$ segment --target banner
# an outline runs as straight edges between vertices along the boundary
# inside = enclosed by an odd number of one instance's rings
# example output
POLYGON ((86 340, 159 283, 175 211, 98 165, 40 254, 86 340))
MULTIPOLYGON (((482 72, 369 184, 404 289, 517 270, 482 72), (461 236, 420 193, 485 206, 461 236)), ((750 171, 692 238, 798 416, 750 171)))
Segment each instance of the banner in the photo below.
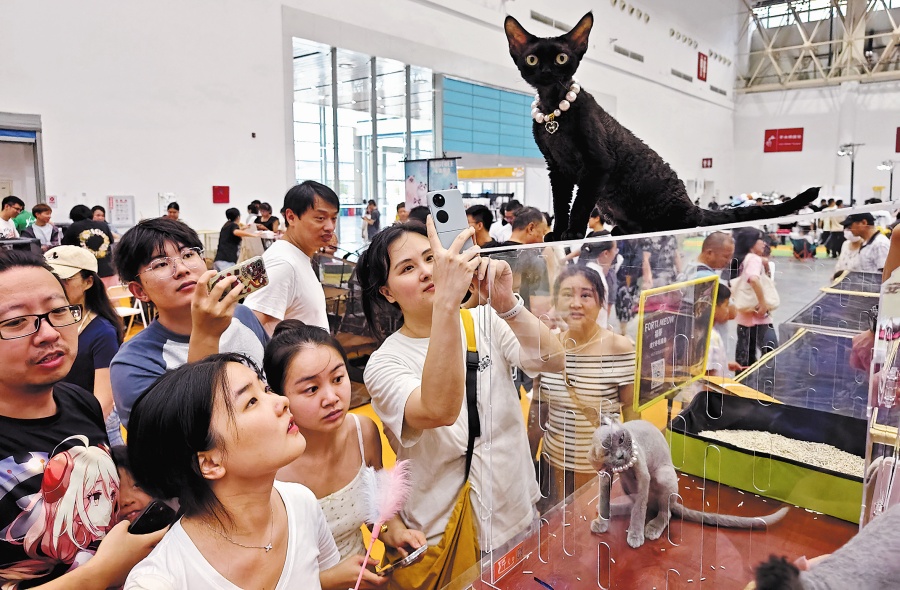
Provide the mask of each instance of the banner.
POLYGON ((705 375, 719 279, 716 274, 647 290, 641 293, 638 314, 638 329, 636 351, 636 370, 634 388, 634 409, 641 411, 672 394, 699 378, 705 375))
POLYGON ((765 131, 764 142, 764 152, 802 152, 804 128, 787 128, 785 129, 770 129, 765 131))
POLYGON ((702 52, 698 52, 697 77, 699 81, 707 81, 708 61, 708 56, 702 52))

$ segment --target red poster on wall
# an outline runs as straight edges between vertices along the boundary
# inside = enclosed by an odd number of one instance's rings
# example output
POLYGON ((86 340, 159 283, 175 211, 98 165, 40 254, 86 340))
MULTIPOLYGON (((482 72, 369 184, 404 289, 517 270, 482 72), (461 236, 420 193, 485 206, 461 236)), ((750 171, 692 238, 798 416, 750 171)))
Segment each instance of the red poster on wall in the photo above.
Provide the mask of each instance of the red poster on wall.
POLYGON ((230 191, 230 186, 213 186, 213 203, 221 204, 225 204, 229 203, 230 191))
POLYGON ((707 81, 708 60, 708 56, 702 52, 698 52, 697 78, 701 81, 707 81))
POLYGON ((765 131, 764 142, 764 152, 802 152, 804 128, 788 128, 786 129, 770 129, 765 131))
POLYGON ((897 128, 896 141, 896 146, 895 151, 900 154, 900 127, 897 128))

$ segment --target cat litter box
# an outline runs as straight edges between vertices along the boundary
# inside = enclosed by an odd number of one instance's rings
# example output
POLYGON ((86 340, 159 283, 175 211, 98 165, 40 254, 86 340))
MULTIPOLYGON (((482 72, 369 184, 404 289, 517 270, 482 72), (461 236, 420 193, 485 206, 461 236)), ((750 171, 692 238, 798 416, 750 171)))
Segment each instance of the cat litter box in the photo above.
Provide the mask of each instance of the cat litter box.
POLYGON ((866 440, 866 421, 857 418, 776 403, 764 405, 757 401, 711 391, 698 393, 687 408, 674 418, 666 433, 675 467, 680 471, 752 493, 833 516, 851 522, 859 521, 863 487, 861 469, 858 477, 763 452, 750 450, 699 435, 702 431, 733 430, 758 431, 781 435, 794 440, 827 444, 858 457, 864 457, 866 440))

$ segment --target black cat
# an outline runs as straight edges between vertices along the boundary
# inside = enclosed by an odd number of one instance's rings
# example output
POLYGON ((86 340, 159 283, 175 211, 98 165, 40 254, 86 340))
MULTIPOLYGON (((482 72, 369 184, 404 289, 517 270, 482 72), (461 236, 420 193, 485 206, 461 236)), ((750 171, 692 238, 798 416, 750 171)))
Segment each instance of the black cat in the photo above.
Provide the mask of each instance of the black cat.
POLYGON ((548 164, 555 216, 554 239, 578 239, 583 238, 591 210, 596 205, 613 220, 622 233, 649 232, 763 219, 793 213, 816 198, 820 188, 811 188, 783 204, 713 211, 699 208, 692 203, 682 182, 668 164, 654 151, 602 109, 590 94, 581 89, 572 78, 587 49, 593 18, 589 11, 569 33, 555 38, 539 38, 527 32, 515 18, 506 16, 505 27, 511 55, 526 82, 537 89, 539 99, 535 104, 533 132, 537 144, 548 164), (570 211, 569 206, 575 184, 579 190, 570 211))

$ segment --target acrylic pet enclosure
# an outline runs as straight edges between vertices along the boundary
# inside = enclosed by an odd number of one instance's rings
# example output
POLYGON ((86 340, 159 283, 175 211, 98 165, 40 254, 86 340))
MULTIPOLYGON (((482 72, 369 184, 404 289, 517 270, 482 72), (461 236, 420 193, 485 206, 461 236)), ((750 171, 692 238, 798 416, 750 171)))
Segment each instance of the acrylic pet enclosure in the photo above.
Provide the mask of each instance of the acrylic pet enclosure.
MULTIPOLYGON (((711 228, 614 238, 626 260, 602 284, 619 281, 606 306, 609 324, 638 344, 636 370, 641 380, 628 404, 665 434, 678 479, 678 491, 667 502, 705 513, 750 517, 750 524, 743 529, 700 523, 674 516, 658 539, 647 539, 635 550, 626 541, 630 509, 617 471, 581 472, 598 414, 609 414, 628 393, 621 387, 604 386, 604 374, 616 371, 615 354, 593 359, 596 342, 580 342, 564 334, 593 310, 588 287, 583 303, 562 302, 554 290, 555 279, 567 269, 567 254, 580 248, 582 241, 534 245, 490 254, 509 262, 526 305, 565 340, 567 374, 530 377, 520 371, 516 378, 523 396, 533 397, 529 436, 533 450, 542 449, 536 467, 544 496, 553 482, 568 499, 547 507, 534 528, 503 548, 486 548, 483 562, 450 588, 744 588, 753 576, 753 568, 772 554, 810 557, 834 551, 857 533, 863 515, 877 514, 900 497, 900 485, 894 489, 893 466, 897 464, 897 387, 899 379, 900 303, 883 319, 875 361, 878 371, 874 417, 869 399, 869 373, 849 365, 853 338, 871 325, 872 306, 879 301, 880 277, 873 273, 835 273, 835 261, 820 248, 817 259, 794 259, 790 245, 777 245, 776 226, 798 218, 784 218, 754 225, 772 245, 768 260, 782 304, 770 314, 775 329, 765 339, 778 342, 774 350, 756 350, 754 362, 734 373, 729 370, 738 340, 734 318, 723 325, 714 321, 718 280, 696 281, 687 289, 676 285, 703 275, 694 263, 711 228), (600 485, 612 485, 611 507, 598 507, 610 519, 607 532, 591 533, 591 523, 597 516, 600 485), (789 507, 784 519, 768 526, 756 518, 789 507), (655 379, 666 386, 646 389, 655 379), (724 356, 714 350, 724 345, 724 356)), ((491 513, 501 500, 485 489, 475 507, 481 526, 491 527, 491 513)), ((482 412, 517 400, 500 399, 483 380, 482 412)), ((490 446, 499 432, 483 432, 480 444, 490 446)), ((815 223, 816 216, 803 216, 804 223, 815 223)))

